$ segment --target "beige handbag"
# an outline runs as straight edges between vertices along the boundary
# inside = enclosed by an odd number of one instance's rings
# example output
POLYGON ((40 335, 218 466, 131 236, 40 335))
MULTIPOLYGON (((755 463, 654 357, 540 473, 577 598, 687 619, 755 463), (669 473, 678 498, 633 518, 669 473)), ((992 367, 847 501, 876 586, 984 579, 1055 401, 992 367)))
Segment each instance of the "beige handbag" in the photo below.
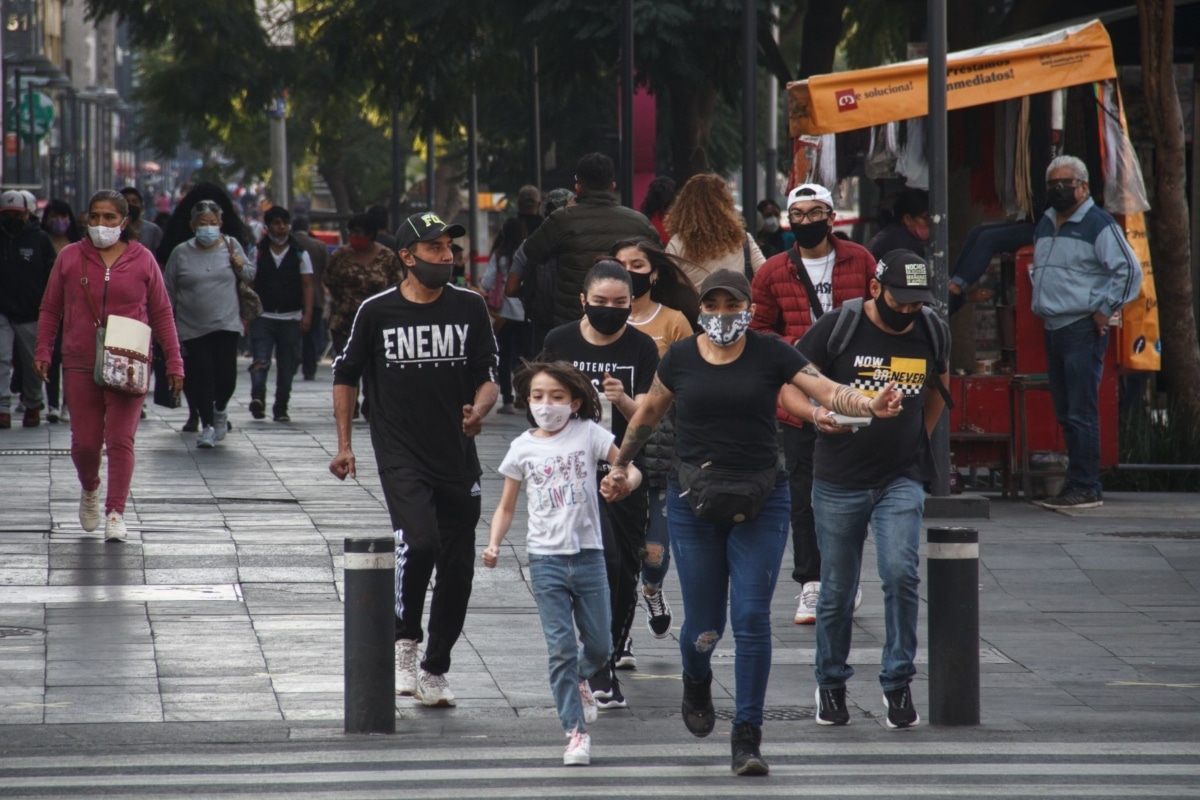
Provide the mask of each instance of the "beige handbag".
MULTIPOLYGON (((85 261, 81 282, 85 296, 93 316, 96 329, 96 356, 93 376, 97 385, 104 389, 134 397, 146 395, 150 386, 152 332, 148 325, 136 319, 111 314, 106 318, 97 312, 89 287, 85 261)), ((110 270, 106 268, 103 301, 105 309, 110 270)))

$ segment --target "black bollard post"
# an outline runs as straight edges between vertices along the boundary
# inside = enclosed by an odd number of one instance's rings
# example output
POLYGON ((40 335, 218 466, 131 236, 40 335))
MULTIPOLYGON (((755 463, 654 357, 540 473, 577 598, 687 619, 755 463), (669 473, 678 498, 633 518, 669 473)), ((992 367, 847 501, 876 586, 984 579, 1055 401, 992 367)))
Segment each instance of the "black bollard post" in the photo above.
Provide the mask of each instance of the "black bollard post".
POLYGON ((344 729, 346 733, 395 733, 394 599, 395 595, 395 546, 392 537, 374 538, 344 538, 344 729))
POLYGON ((949 726, 978 725, 980 721, 978 569, 978 531, 970 528, 946 527, 927 529, 929 694, 930 724, 949 726))

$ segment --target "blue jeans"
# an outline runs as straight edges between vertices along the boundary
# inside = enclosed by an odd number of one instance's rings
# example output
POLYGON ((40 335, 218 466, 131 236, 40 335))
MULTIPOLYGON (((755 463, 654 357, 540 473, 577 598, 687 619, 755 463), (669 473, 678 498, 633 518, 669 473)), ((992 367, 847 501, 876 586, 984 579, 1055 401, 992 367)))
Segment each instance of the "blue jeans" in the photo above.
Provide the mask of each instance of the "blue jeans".
POLYGON ((816 680, 821 689, 843 688, 855 672, 847 661, 851 646, 854 598, 858 583, 868 522, 873 533, 884 598, 885 636, 879 680, 885 691, 906 686, 916 671, 913 661, 916 653, 919 604, 919 546, 925 494, 920 482, 900 477, 877 489, 850 489, 814 478, 813 499, 817 537, 822 559, 821 588, 816 615, 816 680))
POLYGON ((1098 395, 1109 331, 1100 336, 1092 319, 1088 317, 1056 330, 1045 330, 1045 337, 1049 386, 1057 420, 1062 429, 1069 460, 1066 481, 1066 487, 1077 487, 1092 493, 1100 494, 1103 488, 1099 478, 1100 443, 1098 395))
POLYGON ((649 518, 646 534, 646 555, 643 561, 641 576, 642 583, 645 588, 660 589, 669 571, 670 557, 670 535, 667 517, 667 489, 650 487, 649 492, 649 518))
POLYGON ((685 617, 679 638, 683 673, 692 680, 704 680, 709 674, 712 654, 725 629, 727 598, 735 642, 735 724, 762 725, 764 699, 770 672, 772 651, 770 607, 788 537, 790 495, 786 477, 780 478, 760 514, 750 522, 724 525, 698 520, 675 482, 668 485, 667 510, 675 562, 680 583, 685 617))
POLYGON ((274 407, 276 413, 287 412, 294 374, 300 358, 301 344, 300 322, 296 320, 279 320, 259 316, 250 323, 250 342, 253 361, 249 369, 251 380, 251 398, 265 401, 267 380, 273 353, 277 368, 274 407))
MULTIPOLYGON (((1003 222, 975 226, 970 230, 951 272, 951 281, 961 287, 964 291, 981 278, 997 253, 1013 252, 1033 243, 1033 225, 1027 222, 1003 222)), ((950 313, 955 312, 964 303, 965 296, 950 294, 950 313)))
POLYGON ((586 731, 578 685, 606 665, 611 654, 610 605, 607 575, 603 550, 590 549, 571 555, 529 554, 531 588, 539 613, 549 656, 549 676, 556 707, 564 732, 586 731))

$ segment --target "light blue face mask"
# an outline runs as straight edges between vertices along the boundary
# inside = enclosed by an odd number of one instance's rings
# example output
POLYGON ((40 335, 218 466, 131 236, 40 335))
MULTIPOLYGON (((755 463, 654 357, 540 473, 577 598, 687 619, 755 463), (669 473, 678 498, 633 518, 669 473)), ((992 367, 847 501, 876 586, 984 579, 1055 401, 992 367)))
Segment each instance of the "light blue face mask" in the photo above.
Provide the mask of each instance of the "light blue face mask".
POLYGON ((197 242, 203 246, 210 246, 216 242, 220 236, 220 230, 219 226, 215 226, 206 225, 196 227, 195 236, 197 242))

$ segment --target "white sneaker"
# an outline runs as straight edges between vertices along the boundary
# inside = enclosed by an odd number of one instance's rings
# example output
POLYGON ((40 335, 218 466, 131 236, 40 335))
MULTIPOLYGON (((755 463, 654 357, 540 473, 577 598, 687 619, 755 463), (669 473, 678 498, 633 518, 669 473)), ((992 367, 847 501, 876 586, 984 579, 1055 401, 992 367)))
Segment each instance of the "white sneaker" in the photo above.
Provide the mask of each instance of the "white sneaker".
POLYGON ((84 531, 89 532, 95 531, 99 527, 101 516, 99 489, 91 490, 81 490, 79 509, 79 521, 84 531))
POLYGON ((415 697, 428 707, 452 707, 456 705, 454 696, 444 675, 437 675, 421 669, 419 673, 415 697))
POLYGON ((70 418, 68 408, 64 402, 60 410, 59 421, 62 423, 68 423, 70 418))
POLYGON ((857 612, 862 605, 863 597, 861 585, 857 585, 852 611, 857 612))
POLYGON ((815 624, 816 618, 816 611, 821 585, 819 581, 813 581, 803 584, 801 593, 798 597, 799 603, 794 618, 794 624, 808 625, 815 624))
POLYGON ((417 690, 419 657, 417 640, 402 639, 395 642, 395 662, 396 666, 395 691, 397 695, 406 696, 413 696, 417 690))
POLYGON ((214 411, 213 421, 214 420, 215 441, 219 442, 224 440, 228 431, 228 415, 227 411, 214 411))
POLYGON ((584 721, 588 724, 595 723, 598 718, 598 705, 596 700, 591 691, 590 686, 587 680, 581 680, 579 683, 579 690, 583 709, 584 721))
POLYGON ((127 537, 127 529, 125 523, 121 514, 115 511, 112 511, 107 514, 105 529, 105 534, 104 538, 106 542, 118 542, 125 541, 127 537))
POLYGON ((214 426, 206 426, 199 434, 196 443, 197 449, 211 449, 215 447, 216 435, 214 426))
POLYGON ((568 742, 564 751, 563 762, 565 766, 586 765, 590 764, 590 737, 589 733, 576 731, 568 734, 568 742))

